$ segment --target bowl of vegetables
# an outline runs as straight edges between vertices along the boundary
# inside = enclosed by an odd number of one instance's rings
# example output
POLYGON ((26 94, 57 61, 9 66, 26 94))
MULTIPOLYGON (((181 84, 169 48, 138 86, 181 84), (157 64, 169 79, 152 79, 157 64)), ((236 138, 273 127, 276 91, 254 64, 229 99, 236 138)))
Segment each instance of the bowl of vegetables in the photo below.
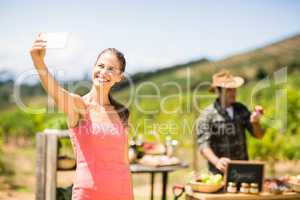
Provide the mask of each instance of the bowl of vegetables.
POLYGON ((219 191, 224 186, 223 177, 221 174, 213 174, 207 173, 209 174, 202 174, 194 179, 188 183, 192 189, 194 191, 198 192, 211 193, 219 191))

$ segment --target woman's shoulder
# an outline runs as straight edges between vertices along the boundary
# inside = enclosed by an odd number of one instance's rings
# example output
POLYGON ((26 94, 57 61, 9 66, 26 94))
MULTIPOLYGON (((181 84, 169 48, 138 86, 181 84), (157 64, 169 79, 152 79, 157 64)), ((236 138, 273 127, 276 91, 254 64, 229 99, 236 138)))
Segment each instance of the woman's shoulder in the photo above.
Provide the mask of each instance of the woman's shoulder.
POLYGON ((88 105, 90 101, 90 94, 88 93, 86 94, 81 96, 82 99, 85 104, 88 105))

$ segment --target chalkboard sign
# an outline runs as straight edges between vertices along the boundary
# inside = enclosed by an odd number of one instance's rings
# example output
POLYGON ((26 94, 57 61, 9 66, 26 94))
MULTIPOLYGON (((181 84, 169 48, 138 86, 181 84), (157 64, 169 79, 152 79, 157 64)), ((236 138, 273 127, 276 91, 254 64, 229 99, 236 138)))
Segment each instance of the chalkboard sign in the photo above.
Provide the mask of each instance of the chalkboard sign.
POLYGON ((259 187, 260 192, 263 188, 264 174, 264 168, 265 164, 264 162, 242 161, 233 160, 231 161, 230 161, 225 172, 225 179, 226 189, 229 182, 234 182, 236 183, 238 188, 239 188, 241 183, 245 182, 246 183, 257 183, 259 187))

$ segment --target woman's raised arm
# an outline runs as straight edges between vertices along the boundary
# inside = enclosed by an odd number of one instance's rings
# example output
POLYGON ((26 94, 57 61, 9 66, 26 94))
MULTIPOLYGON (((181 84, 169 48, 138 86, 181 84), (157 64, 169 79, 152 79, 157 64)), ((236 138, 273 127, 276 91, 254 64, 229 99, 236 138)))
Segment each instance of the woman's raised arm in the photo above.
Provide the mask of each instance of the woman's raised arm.
POLYGON ((76 94, 69 92, 59 85, 59 83, 54 78, 48 70, 46 65, 44 59, 46 52, 46 41, 42 39, 39 35, 34 42, 32 48, 31 46, 30 52, 32 59, 34 65, 38 73, 43 87, 46 91, 54 100, 59 110, 64 112, 64 113, 68 114, 69 118, 71 118, 71 123, 75 120, 76 122, 79 115, 85 112, 85 106, 84 102, 80 96, 76 94))

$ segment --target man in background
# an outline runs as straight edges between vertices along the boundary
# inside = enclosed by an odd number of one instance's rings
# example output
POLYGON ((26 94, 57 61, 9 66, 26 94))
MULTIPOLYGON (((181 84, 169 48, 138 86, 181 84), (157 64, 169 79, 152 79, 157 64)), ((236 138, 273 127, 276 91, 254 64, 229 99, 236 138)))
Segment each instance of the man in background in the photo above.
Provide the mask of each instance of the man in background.
POLYGON ((251 113, 245 105, 236 101, 236 89, 244 84, 244 79, 240 77, 234 76, 228 71, 222 71, 213 75, 213 81, 210 90, 216 92, 217 98, 214 103, 204 109, 199 118, 197 126, 197 141, 200 152, 208 161, 209 169, 212 173, 223 173, 226 169, 227 165, 230 160, 248 160, 248 156, 245 129, 247 129, 251 135, 257 138, 263 138, 264 132, 260 125, 260 118, 263 113, 263 108, 260 106, 255 106, 255 110, 251 113))

